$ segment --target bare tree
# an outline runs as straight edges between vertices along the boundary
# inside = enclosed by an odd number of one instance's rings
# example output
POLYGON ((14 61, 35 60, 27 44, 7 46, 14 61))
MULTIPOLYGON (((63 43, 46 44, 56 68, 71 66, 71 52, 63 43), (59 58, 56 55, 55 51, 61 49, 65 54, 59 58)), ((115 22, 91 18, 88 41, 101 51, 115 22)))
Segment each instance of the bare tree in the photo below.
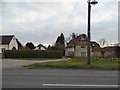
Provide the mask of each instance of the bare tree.
POLYGON ((107 40, 105 38, 101 38, 100 40, 99 38, 99 42, 100 46, 104 47, 107 43, 107 40))

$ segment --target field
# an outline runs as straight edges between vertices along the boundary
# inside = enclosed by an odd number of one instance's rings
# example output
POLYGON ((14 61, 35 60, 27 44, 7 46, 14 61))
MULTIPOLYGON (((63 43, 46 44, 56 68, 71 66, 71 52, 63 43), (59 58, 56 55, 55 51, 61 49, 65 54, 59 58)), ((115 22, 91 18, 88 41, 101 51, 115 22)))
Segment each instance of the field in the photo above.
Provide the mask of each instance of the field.
POLYGON ((119 69, 120 60, 118 59, 92 59, 91 61, 91 65, 89 65, 87 64, 87 60, 86 59, 72 58, 72 59, 65 61, 67 60, 63 61, 65 60, 61 61, 51 62, 42 63, 38 63, 26 66, 24 67, 31 68, 66 68, 81 69, 95 69, 110 70, 115 70, 119 69))

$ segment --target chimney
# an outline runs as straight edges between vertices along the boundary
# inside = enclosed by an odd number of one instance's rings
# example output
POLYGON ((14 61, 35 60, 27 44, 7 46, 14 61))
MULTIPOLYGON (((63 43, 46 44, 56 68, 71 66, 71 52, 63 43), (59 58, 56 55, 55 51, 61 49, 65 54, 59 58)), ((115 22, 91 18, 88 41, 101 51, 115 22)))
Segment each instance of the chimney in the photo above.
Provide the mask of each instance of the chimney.
POLYGON ((75 37, 75 33, 72 33, 72 39, 76 38, 75 37))

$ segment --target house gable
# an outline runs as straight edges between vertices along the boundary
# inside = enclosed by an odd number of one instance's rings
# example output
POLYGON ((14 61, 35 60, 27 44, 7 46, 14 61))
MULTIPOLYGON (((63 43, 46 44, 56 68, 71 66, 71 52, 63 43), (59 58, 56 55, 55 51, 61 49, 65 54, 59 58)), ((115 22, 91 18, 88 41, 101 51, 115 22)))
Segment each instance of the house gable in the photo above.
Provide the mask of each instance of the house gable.
POLYGON ((0 36, 0 53, 1 53, 5 50, 12 50, 14 47, 14 49, 18 49, 18 44, 14 35, 2 35, 4 36, 0 36))
POLYGON ((41 44, 40 44, 33 50, 46 50, 46 47, 41 44))
POLYGON ((9 50, 16 49, 17 51, 18 47, 18 44, 16 40, 15 35, 10 42, 9 45, 9 50))

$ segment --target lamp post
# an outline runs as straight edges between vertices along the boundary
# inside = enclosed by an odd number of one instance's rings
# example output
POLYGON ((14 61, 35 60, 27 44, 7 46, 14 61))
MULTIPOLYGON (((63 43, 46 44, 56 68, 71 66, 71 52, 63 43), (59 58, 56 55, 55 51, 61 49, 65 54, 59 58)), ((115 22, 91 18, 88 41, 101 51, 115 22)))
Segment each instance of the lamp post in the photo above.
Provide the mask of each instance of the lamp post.
POLYGON ((94 5, 98 3, 97 1, 93 0, 94 1, 88 0, 88 29, 87 36, 88 34, 87 45, 87 64, 89 64, 90 66, 91 62, 91 52, 90 48, 91 46, 91 42, 90 29, 90 22, 91 8, 91 4, 94 5))

